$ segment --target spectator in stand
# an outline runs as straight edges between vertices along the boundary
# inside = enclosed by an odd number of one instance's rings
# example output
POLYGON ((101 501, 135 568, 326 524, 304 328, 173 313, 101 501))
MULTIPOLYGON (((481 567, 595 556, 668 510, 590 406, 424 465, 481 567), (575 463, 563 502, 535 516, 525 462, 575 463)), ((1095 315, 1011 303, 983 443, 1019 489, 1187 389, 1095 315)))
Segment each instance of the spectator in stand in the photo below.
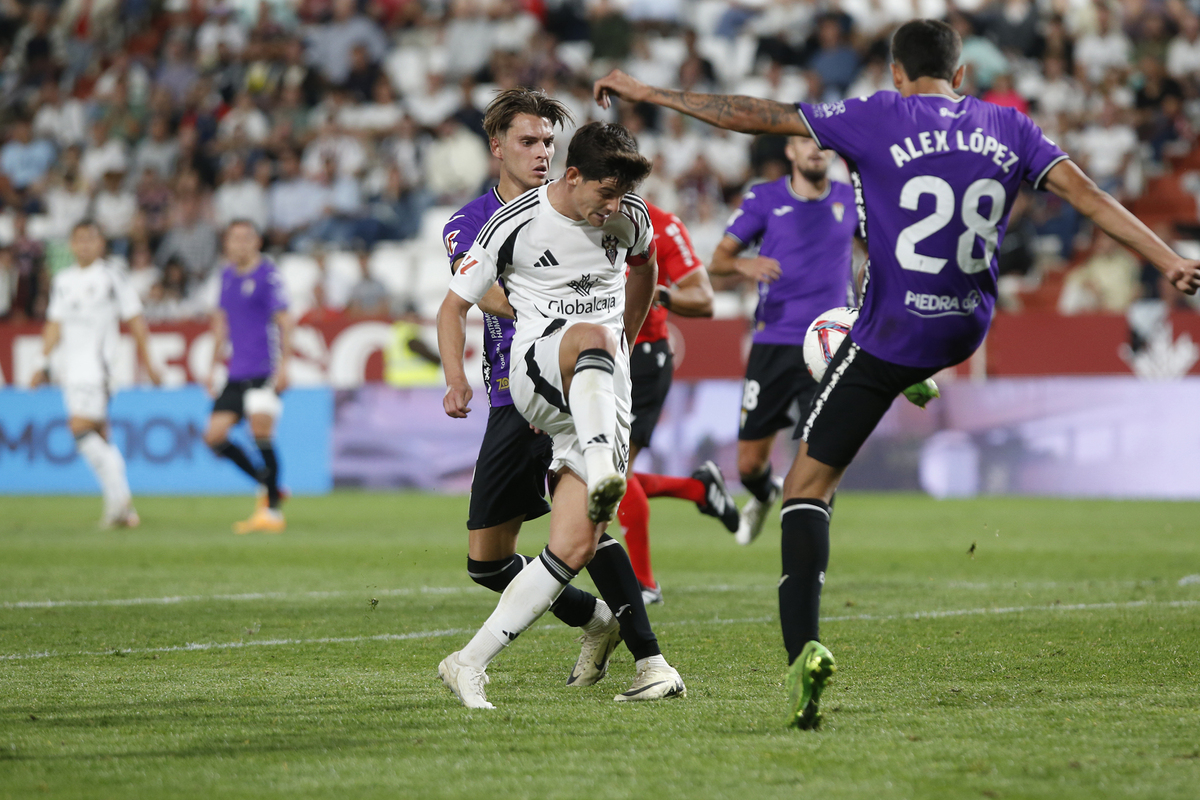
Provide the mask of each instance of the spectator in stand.
POLYGON ((425 160, 427 187, 438 202, 448 204, 463 202, 470 197, 479 194, 489 169, 489 155, 481 139, 468 131, 456 118, 447 118, 438 128, 436 140, 428 147, 425 160))
POLYGON ((45 269, 46 248, 44 243, 28 235, 27 216, 18 210, 13 216, 14 238, 8 250, 12 268, 10 288, 12 292, 8 318, 13 321, 38 320, 44 318, 49 292, 49 278, 45 269))
POLYGON ((144 306, 150 302, 153 287, 161 281, 161 271, 154 265, 152 249, 144 242, 140 242, 132 246, 129 258, 129 265, 128 278, 130 285, 137 293, 144 306))
POLYGON ((155 169, 148 167, 142 173, 136 187, 136 193, 142 228, 148 238, 148 245, 156 245, 166 233, 169 224, 172 195, 169 187, 164 179, 155 169))
POLYGON ((1113 18, 1112 13, 1106 5, 1098 2, 1095 7, 1097 31, 1079 37, 1076 42, 1075 51, 1076 66, 1082 77, 1093 83, 1100 82, 1108 68, 1115 67, 1123 71, 1128 70, 1132 53, 1132 49, 1130 41, 1113 18))
POLYGON ((102 185, 93 198, 90 216, 96 222, 109 245, 110 251, 124 257, 128 256, 130 243, 129 239, 138 210, 136 195, 131 190, 124 188, 124 173, 116 170, 111 170, 105 174, 102 185))
POLYGON ((1167 72, 1173 77, 1180 80, 1187 79, 1195 80, 1200 71, 1200 18, 1193 13, 1184 11, 1179 21, 1179 32, 1171 41, 1167 49, 1166 62, 1167 72))
POLYGON ((1037 3, 1030 0, 1004 0, 989 13, 985 12, 985 25, 987 34, 1003 52, 1013 54, 1025 58, 1033 57, 1039 47, 1041 36, 1040 32, 1041 22, 1039 16, 1037 3))
POLYGON ((368 154, 356 137, 347 134, 336 121, 330 120, 321 125, 319 134, 305 149, 301 167, 307 174, 319 176, 328 160, 333 160, 342 175, 353 175, 362 172, 367 164, 368 154))
POLYGON ((377 226, 371 218, 366 215, 358 181, 355 176, 342 173, 335 159, 328 158, 321 172, 321 184, 326 203, 322 216, 304 232, 292 240, 292 247, 305 252, 312 252, 320 244, 333 249, 358 248, 373 244, 377 236, 377 226))
POLYGON ((54 172, 49 182, 49 186, 44 195, 45 214, 49 221, 49 231, 54 239, 65 240, 78 222, 86 218, 91 202, 91 198, 88 188, 77 167, 65 166, 54 172))
POLYGON ((139 142, 134 149, 132 168, 132 175, 141 176, 147 168, 155 171, 161 178, 167 178, 174 174, 179 154, 179 142, 171 135, 169 118, 163 116, 154 116, 148 126, 148 135, 139 142))
POLYGON ((355 45, 364 45, 371 63, 378 63, 386 54, 387 40, 378 26, 373 20, 357 12, 355 0, 333 0, 333 19, 327 23, 313 26, 308 33, 307 62, 320 71, 329 84, 338 85, 345 83, 351 71, 351 54, 355 45))
POLYGON ((111 171, 125 172, 128 167, 127 147, 121 139, 110 135, 110 127, 104 120, 93 122, 89 141, 81 156, 80 169, 81 174, 88 187, 97 187, 102 183, 104 175, 111 171))
POLYGON ((173 34, 166 44, 164 56, 155 78, 156 85, 168 91, 175 106, 180 106, 191 94, 198 79, 198 72, 188 50, 186 34, 173 34))
POLYGON ((1111 101, 1105 101, 1097 120, 1075 135, 1069 148, 1073 153, 1076 161, 1101 188, 1120 198, 1126 194, 1126 175, 1132 163, 1138 147, 1137 135, 1131 126, 1123 122, 1121 112, 1111 101))
POLYGON ((197 30, 195 42, 197 62, 202 68, 210 66, 217 61, 219 47, 224 46, 231 54, 238 55, 244 51, 248 40, 246 27, 234 16, 232 6, 224 2, 216 2, 210 6, 208 19, 197 30))
POLYGON ((245 141, 252 145, 259 145, 265 142, 270 132, 268 117, 255 105, 254 96, 245 90, 237 95, 234 107, 222 117, 218 129, 218 137, 227 144, 236 139, 239 133, 244 137, 245 141))
MULTIPOLYGON (((253 223, 257 230, 265 230, 268 221, 267 204, 267 194, 261 182, 247 175, 245 162, 239 155, 229 155, 221 174, 221 182, 213 196, 213 213, 215 225, 219 229, 225 229, 233 220, 244 219, 253 223)), ((269 177, 271 167, 270 162, 261 158, 257 164, 264 166, 269 177)))
POLYGON ((348 92, 354 102, 365 102, 372 97, 374 87, 382 76, 382 72, 377 62, 372 61, 367 46, 362 43, 353 45, 350 56, 350 68, 346 78, 340 87, 348 92))
POLYGON ((385 185, 378 195, 372 199, 370 206, 370 215, 378 224, 377 236, 379 240, 398 241, 415 238, 420 231, 423 214, 429 203, 428 195, 421 189, 414 187, 407 182, 399 165, 392 165, 388 170, 385 185))
POLYGON ((21 202, 26 198, 28 190, 43 181, 55 160, 56 152, 54 145, 46 139, 34 139, 31 122, 23 118, 17 120, 12 127, 12 137, 0 150, 0 169, 10 188, 16 192, 15 197, 21 197, 14 204, 21 202))
POLYGON ((279 176, 268 193, 268 239, 273 247, 285 247, 292 238, 318 221, 328 202, 328 193, 325 187, 301 173, 299 159, 293 150, 284 150, 279 161, 279 176))
POLYGON ((189 275, 183 264, 178 259, 170 259, 163 268, 161 278, 150 290, 148 301, 143 313, 148 322, 175 322, 199 318, 205 315, 199 305, 188 295, 189 275))
POLYGON ((1097 229, 1091 256, 1082 264, 1066 275, 1058 304, 1059 313, 1070 315, 1091 312, 1124 313, 1132 302, 1140 295, 1140 264, 1137 258, 1105 233, 1097 229))
POLYGON ((37 111, 33 119, 33 133, 35 137, 50 140, 56 143, 60 149, 76 144, 81 144, 85 141, 87 133, 86 109, 81 101, 69 96, 63 97, 57 80, 48 79, 43 82, 37 111))
POLYGON ((5 72, 19 77, 21 85, 28 87, 40 86, 45 80, 55 78, 56 69, 66 62, 66 43, 63 31, 54 26, 54 7, 48 3, 36 3, 29 9, 26 24, 20 28, 11 44, 4 66, 5 72))
POLYGON ((168 232, 160 244, 155 254, 155 262, 166 272, 167 263, 177 260, 185 269, 189 278, 201 283, 216 263, 219 252, 219 237, 217 229, 203 217, 203 210, 195 176, 184 175, 178 181, 175 205, 175 217, 168 232))
POLYGON ((360 279, 350 292, 344 312, 351 318, 386 318, 390 316, 390 296, 386 287, 371 275, 369 268, 369 253, 360 250, 357 254, 361 272, 360 279))
POLYGON ((832 13, 820 18, 817 29, 818 49, 807 64, 811 70, 818 74, 825 89, 825 99, 834 100, 844 97, 844 93, 857 75, 859 64, 858 54, 846 41, 846 32, 842 29, 841 19, 832 13))
POLYGON ((963 42, 960 63, 968 66, 967 79, 976 90, 983 91, 989 89, 996 76, 1010 71, 1010 65, 1007 58, 991 40, 979 34, 979 29, 975 20, 965 14, 956 11, 949 15, 949 22, 959 34, 963 42))
POLYGON ((1026 100, 1014 87, 1012 74, 1003 73, 996 76, 991 88, 981 96, 983 100, 997 105, 1013 108, 1024 114, 1029 114, 1029 106, 1026 100))

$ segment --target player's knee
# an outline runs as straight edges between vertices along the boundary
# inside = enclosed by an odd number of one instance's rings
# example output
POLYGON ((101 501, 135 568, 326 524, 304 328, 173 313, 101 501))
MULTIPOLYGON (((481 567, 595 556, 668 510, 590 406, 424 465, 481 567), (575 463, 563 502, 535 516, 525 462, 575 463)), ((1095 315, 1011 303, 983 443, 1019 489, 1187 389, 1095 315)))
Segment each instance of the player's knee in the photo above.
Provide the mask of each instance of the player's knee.
POLYGON ((558 552, 560 548, 556 547, 555 553, 568 567, 577 572, 582 570, 590 563, 596 552, 596 545, 590 537, 586 540, 561 547, 562 552, 558 552))
POLYGON ((580 340, 580 350, 602 349, 615 355, 619 349, 616 335, 607 327, 599 325, 588 325, 581 333, 580 340))
POLYGON ((204 435, 204 442, 212 450, 217 451, 227 439, 227 434, 223 431, 209 429, 204 435))
POLYGON ((762 453, 747 451, 743 451, 738 454, 738 463, 737 467, 740 476, 744 478, 753 478, 761 475, 767 466, 769 452, 765 457, 762 453))

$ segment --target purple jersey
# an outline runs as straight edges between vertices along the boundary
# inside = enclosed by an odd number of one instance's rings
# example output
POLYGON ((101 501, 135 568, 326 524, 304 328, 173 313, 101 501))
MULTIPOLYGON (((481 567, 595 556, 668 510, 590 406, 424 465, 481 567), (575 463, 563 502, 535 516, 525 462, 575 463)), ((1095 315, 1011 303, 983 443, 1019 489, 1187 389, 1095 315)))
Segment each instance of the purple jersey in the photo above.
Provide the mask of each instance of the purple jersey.
MULTIPOLYGON (((511 320, 484 314, 485 326, 483 360, 484 381, 487 388, 490 405, 494 407, 513 404, 509 389, 510 350, 516 324, 511 320)), ((483 226, 504 203, 494 188, 457 211, 444 226, 443 235, 451 266, 469 250, 483 226)))
POLYGON ((850 165, 869 258, 869 282, 852 339, 871 355, 900 365, 936 369, 962 362, 976 350, 988 330, 995 301, 999 244, 1022 179, 1040 190, 1051 167, 1067 157, 1025 114, 967 96, 955 99, 941 95, 902 96, 883 91, 872 96, 818 105, 796 104, 819 146, 836 150, 850 165))
POLYGON ((790 175, 775 181, 755 185, 745 195, 740 209, 733 214, 725 232, 745 245, 761 242, 759 254, 779 261, 782 276, 772 284, 758 283, 759 299, 755 315, 754 342, 762 344, 802 345, 808 327, 818 315, 834 307, 852 304, 852 244, 857 222, 853 189, 845 183, 830 182, 822 198, 811 200, 800 197, 792 189, 790 175))
POLYGON ((268 377, 273 373, 279 354, 278 330, 274 320, 275 313, 288 308, 281 279, 274 265, 264 258, 252 271, 240 275, 233 265, 227 265, 223 270, 219 305, 226 315, 232 353, 228 363, 229 380, 234 381, 268 377))

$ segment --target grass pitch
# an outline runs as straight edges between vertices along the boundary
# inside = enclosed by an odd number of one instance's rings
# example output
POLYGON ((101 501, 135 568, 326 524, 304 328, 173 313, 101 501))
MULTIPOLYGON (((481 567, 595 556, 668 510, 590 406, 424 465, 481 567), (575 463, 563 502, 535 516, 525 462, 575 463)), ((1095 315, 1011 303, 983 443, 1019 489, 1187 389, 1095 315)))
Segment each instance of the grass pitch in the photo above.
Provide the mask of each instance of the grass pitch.
MULTIPOLYGON (((688 698, 649 704, 616 704, 611 698, 632 679, 633 663, 623 648, 603 683, 582 691, 564 686, 578 649, 572 632, 547 616, 494 663, 488 693, 497 711, 465 711, 436 678, 436 663, 466 641, 496 601, 466 578, 463 498, 344 493, 290 502, 287 535, 234 537, 228 525, 249 512, 249 498, 141 499, 142 528, 103 534, 93 530, 97 498, 0 499, 0 798, 53 797, 756 798, 1196 797, 1200 779, 1200 576, 1200 547, 1192 504, 1072 502, 1002 499, 939 503, 923 497, 846 494, 838 499, 822 634, 840 669, 824 699, 825 725, 815 734, 785 729, 784 661, 777 621, 778 522, 752 547, 742 548, 688 503, 653 502, 653 553, 667 603, 650 611, 666 655, 685 677, 688 698)), ((535 553, 545 541, 545 521, 527 526, 522 551, 535 553)))

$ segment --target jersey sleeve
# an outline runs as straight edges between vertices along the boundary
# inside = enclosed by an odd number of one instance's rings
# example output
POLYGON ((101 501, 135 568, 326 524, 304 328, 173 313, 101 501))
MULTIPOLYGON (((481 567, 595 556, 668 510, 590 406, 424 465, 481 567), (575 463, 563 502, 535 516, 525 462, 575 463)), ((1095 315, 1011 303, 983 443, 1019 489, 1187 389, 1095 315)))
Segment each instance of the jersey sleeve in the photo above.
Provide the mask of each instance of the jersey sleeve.
POLYGON ((857 161, 870 149, 869 137, 878 130, 881 114, 886 113, 886 106, 894 103, 899 96, 892 92, 878 92, 870 97, 851 98, 844 100, 819 104, 797 103, 796 107, 816 143, 823 149, 832 149, 846 158, 857 161))
POLYGON ((453 215, 443 228, 443 243, 446 248, 451 268, 457 260, 463 257, 474 243, 482 226, 487 219, 481 220, 477 214, 472 214, 468 205, 453 215))
POLYGON ((487 293, 496 282, 499 276, 496 253, 476 241, 466 252, 456 272, 451 279, 449 289, 465 300, 476 305, 487 293))
POLYGON ((286 311, 288 307, 286 292, 281 275, 278 269, 273 266, 269 271, 267 280, 268 288, 267 303, 272 314, 281 311, 286 311))
POLYGON ((125 322, 141 314, 143 310, 141 301, 131 283, 125 276, 115 270, 110 270, 112 280, 120 318, 125 322))
POLYGON ((654 234, 654 228, 648 208, 644 200, 633 194, 626 196, 622 210, 629 219, 633 226, 631 238, 632 242, 627 251, 626 262, 628 266, 640 266, 648 262, 655 253, 654 234))
POLYGON ((696 254, 687 229, 675 215, 668 215, 664 228, 659 231, 657 249, 659 276, 659 283, 666 285, 675 284, 684 277, 702 266, 702 262, 696 254))
POLYGON ((743 196, 741 206, 732 213, 726 226, 725 234, 733 237, 744 245, 749 245, 759 239, 766 230, 766 206, 752 186, 743 196))
POLYGON ((1023 114, 1016 112, 1016 117, 1021 128, 1022 153, 1020 153, 1022 165, 1022 178, 1035 189, 1040 190, 1044 189, 1045 180, 1051 168, 1058 163, 1069 158, 1067 154, 1045 135, 1039 126, 1023 114))

